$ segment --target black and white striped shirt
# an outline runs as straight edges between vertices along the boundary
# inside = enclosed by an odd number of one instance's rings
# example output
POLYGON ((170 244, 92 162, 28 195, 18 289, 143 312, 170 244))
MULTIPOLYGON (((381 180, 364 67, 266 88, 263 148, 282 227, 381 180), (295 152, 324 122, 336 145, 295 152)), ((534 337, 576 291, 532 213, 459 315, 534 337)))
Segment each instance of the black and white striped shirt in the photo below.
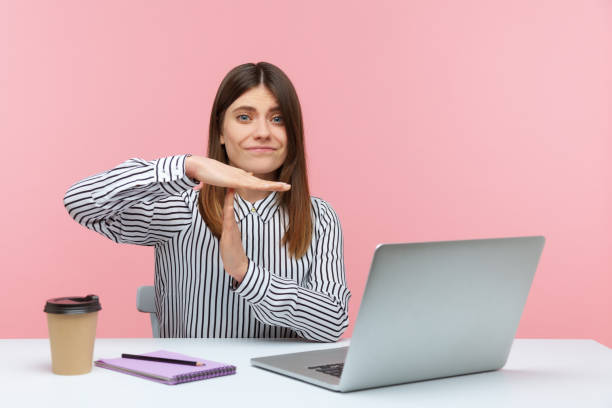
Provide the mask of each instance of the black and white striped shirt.
POLYGON ((272 192, 262 199, 250 204, 237 193, 234 197, 234 211, 249 264, 245 277, 235 290, 232 286, 233 278, 224 271, 219 249, 219 241, 205 224, 198 210, 199 191, 192 189, 200 183, 185 174, 185 160, 189 153, 147 161, 139 158, 132 158, 107 171, 86 178, 72 185, 65 194, 64 204, 71 217, 80 224, 116 242, 155 247, 155 307, 162 337, 300 337, 317 341, 337 341, 348 326, 348 304, 351 294, 346 284, 342 232, 338 216, 326 201, 311 196, 313 223, 312 243, 303 258, 295 259, 279 244, 289 220, 287 212, 276 201, 277 192, 272 192))

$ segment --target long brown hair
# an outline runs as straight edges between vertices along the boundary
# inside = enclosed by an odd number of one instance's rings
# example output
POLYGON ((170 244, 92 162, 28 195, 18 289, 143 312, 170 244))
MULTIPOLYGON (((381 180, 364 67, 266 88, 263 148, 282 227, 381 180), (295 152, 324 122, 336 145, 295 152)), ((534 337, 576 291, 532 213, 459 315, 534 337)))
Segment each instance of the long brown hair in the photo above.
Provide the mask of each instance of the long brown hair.
MULTIPOLYGON (((289 253, 295 258, 301 258, 308 249, 312 236, 311 200, 309 191, 303 137, 303 125, 301 109, 297 94, 291 82, 284 72, 274 65, 266 62, 242 64, 232 69, 222 81, 217 92, 212 109, 209 128, 208 157, 229 165, 229 160, 225 148, 220 142, 220 136, 225 110, 241 95, 252 88, 262 84, 275 96, 280 107, 287 135, 287 156, 285 161, 276 173, 276 180, 291 184, 291 189, 287 191, 277 191, 277 203, 289 213, 289 223, 281 242, 281 246, 289 245, 289 253)), ((198 209, 206 224, 217 238, 220 239, 222 230, 222 211, 226 188, 205 184, 200 190, 198 201, 198 209)))

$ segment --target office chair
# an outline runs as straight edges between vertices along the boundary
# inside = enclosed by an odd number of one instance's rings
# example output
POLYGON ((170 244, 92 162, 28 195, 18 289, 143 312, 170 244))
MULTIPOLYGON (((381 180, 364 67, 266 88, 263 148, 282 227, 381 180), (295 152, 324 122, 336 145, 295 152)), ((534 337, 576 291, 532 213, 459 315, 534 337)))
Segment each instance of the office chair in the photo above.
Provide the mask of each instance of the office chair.
POLYGON ((137 300, 136 304, 137 308, 140 312, 150 313, 151 322, 152 330, 152 337, 156 338, 160 337, 158 320, 155 312, 154 297, 154 286, 140 286, 137 290, 137 300))

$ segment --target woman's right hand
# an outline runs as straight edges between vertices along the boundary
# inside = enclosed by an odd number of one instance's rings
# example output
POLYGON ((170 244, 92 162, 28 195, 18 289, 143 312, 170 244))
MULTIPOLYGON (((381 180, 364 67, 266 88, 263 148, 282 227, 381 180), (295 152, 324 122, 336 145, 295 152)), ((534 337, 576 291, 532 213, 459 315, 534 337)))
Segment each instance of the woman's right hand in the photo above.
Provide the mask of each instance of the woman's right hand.
POLYGON ((195 190, 201 189, 203 184, 208 184, 223 187, 228 187, 236 189, 242 188, 266 191, 287 191, 292 187, 288 183, 264 180, 254 176, 249 172, 233 166, 227 165, 221 162, 207 157, 191 155, 187 157, 185 161, 185 167, 186 175, 191 178, 202 182, 195 190))

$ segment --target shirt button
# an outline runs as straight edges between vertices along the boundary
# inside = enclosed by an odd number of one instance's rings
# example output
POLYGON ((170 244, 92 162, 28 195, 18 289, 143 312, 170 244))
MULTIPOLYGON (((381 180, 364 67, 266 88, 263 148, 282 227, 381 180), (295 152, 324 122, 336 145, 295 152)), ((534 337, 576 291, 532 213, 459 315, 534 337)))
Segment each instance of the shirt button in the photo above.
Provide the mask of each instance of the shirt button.
POLYGON ((256 212, 256 209, 253 207, 251 210, 251 212, 256 212))

